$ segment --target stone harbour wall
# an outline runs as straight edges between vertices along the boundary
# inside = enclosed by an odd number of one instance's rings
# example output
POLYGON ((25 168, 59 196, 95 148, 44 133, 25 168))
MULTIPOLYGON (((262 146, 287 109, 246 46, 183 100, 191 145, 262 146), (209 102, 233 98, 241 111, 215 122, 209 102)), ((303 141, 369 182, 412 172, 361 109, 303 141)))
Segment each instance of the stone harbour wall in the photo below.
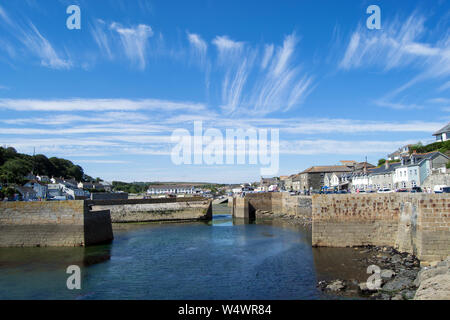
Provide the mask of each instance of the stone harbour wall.
POLYGON ((415 254, 420 260, 429 261, 445 259, 450 253, 450 196, 446 194, 404 194, 395 193, 391 194, 376 194, 314 195, 312 199, 312 245, 317 246, 341 247, 366 245, 385 246, 392 246, 400 251, 415 254))
MULTIPOLYGON (((122 201, 116 202, 95 202, 92 206, 93 210, 109 210, 111 213, 111 222, 116 223, 143 222, 174 221, 189 221, 212 220, 212 201, 208 200, 190 199, 191 201, 172 201, 168 203, 162 203, 161 201, 127 201, 122 203, 122 201)), ((158 200, 160 199, 151 199, 158 200)))
MULTIPOLYGON (((275 214, 286 214, 292 216, 298 216, 311 217, 312 209, 312 201, 310 196, 294 195, 284 192, 269 192, 265 193, 254 193, 246 194, 245 198, 250 206, 250 210, 255 210, 269 211, 275 214)), ((244 198, 236 198, 240 200, 244 198)))
POLYGON ((0 247, 19 247, 42 246, 82 246, 111 241, 113 237, 112 229, 109 212, 92 212, 84 201, 50 201, 46 202, 0 202, 0 247))

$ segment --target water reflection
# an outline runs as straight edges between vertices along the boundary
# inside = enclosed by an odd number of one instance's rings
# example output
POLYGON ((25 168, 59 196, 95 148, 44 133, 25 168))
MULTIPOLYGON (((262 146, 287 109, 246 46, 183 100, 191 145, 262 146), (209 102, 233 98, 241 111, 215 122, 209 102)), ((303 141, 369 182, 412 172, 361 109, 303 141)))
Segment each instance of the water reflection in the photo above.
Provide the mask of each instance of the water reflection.
POLYGON ((281 220, 262 220, 252 224, 241 224, 233 220, 227 208, 222 208, 209 224, 202 223, 164 224, 130 224, 114 228, 115 239, 111 244, 84 248, 20 248, 0 249, 0 299, 257 299, 330 299, 315 288, 318 278, 345 278, 345 272, 356 273, 362 270, 353 269, 351 255, 335 249, 311 248, 311 234, 310 229, 281 220), (66 288, 66 267, 73 264, 82 266, 82 290, 72 292, 66 288))

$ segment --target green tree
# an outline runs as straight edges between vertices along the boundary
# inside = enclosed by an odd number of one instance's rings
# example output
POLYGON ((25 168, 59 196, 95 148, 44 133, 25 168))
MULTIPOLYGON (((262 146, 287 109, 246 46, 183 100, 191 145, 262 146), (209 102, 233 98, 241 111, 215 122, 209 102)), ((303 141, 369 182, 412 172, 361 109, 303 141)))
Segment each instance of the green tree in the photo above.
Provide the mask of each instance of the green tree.
POLYGON ((387 159, 381 158, 383 159, 379 159, 378 162, 378 166, 380 166, 384 164, 385 164, 386 160, 387 159))
POLYGON ((81 181, 84 174, 82 167, 77 165, 73 165, 67 169, 67 173, 66 176, 73 178, 78 181, 81 181))
POLYGON ((0 168, 0 178, 3 182, 16 183, 22 183, 24 179, 24 176, 30 172, 32 165, 25 160, 21 159, 12 159, 5 162, 0 168))
POLYGON ((37 174, 51 176, 55 171, 55 167, 53 164, 45 155, 40 154, 35 156, 34 156, 33 160, 34 168, 34 173, 37 174))
POLYGON ((6 157, 5 154, 5 149, 1 147, 0 148, 0 166, 2 166, 6 160, 5 157, 6 157))

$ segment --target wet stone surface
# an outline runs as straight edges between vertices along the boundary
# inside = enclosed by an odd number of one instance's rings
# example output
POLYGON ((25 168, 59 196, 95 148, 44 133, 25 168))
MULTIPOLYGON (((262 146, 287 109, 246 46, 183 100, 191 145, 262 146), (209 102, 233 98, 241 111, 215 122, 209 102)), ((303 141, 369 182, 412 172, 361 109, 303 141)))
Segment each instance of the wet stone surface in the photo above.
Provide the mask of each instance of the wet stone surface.
POLYGON ((414 256, 407 253, 401 253, 390 247, 366 246, 362 247, 357 247, 353 248, 363 256, 354 262, 368 267, 374 264, 373 270, 379 271, 379 277, 368 272, 367 276, 368 280, 360 282, 354 279, 336 279, 329 281, 319 281, 317 286, 321 291, 335 295, 350 296, 356 295, 363 298, 381 300, 409 300, 414 298, 417 287, 414 282, 420 269, 420 261, 414 256))

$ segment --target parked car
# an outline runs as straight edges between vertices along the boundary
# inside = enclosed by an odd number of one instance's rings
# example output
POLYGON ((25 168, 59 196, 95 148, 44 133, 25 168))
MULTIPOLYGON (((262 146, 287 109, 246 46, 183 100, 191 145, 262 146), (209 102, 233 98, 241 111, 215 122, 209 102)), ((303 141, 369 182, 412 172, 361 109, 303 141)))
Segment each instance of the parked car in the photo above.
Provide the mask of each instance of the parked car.
POLYGON ((433 187, 435 188, 433 189, 434 193, 443 193, 443 189, 448 187, 444 185, 437 185, 433 187))
POLYGON ((445 193, 450 193, 450 187, 444 187, 443 189, 442 187, 442 192, 445 193))
POLYGON ((423 192, 421 188, 422 187, 413 187, 411 190, 412 193, 418 193, 423 192))
POLYGON ((378 190, 377 193, 393 193, 395 192, 391 189, 387 188, 382 188, 378 190))
POLYGON ((400 188, 402 189, 397 189, 396 193, 397 192, 408 192, 408 190, 404 188, 400 188))

